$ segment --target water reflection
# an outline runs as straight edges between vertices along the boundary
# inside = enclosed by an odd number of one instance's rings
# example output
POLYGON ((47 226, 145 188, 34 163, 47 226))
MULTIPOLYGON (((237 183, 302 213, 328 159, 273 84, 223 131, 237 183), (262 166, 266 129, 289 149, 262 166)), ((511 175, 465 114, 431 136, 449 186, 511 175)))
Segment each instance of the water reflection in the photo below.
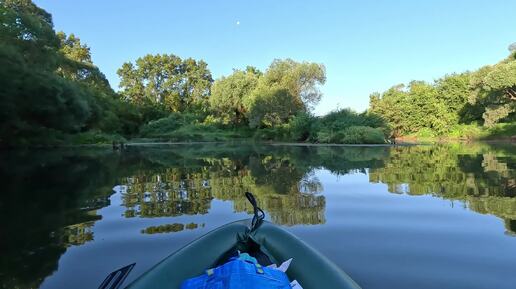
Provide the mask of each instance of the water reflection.
POLYGON ((148 227, 143 230, 141 230, 141 233, 146 234, 159 234, 164 233, 179 232, 185 230, 192 230, 196 229, 200 227, 204 227, 205 225, 204 223, 199 225, 200 224, 192 223, 185 224, 179 223, 172 223, 174 224, 169 224, 157 226, 152 226, 148 227))
MULTIPOLYGON (((220 158, 205 157, 184 153, 175 155, 170 166, 175 165, 180 157, 186 166, 178 167, 168 167, 164 160, 160 161, 166 168, 156 170, 144 175, 131 176, 121 180, 124 190, 122 194, 123 204, 127 209, 124 215, 128 217, 161 217, 202 214, 207 214, 213 199, 233 201, 234 212, 251 212, 252 208, 244 197, 244 191, 251 191, 255 194, 263 209, 267 211, 274 222, 285 225, 306 224, 320 224, 325 222, 324 213, 325 199, 321 194, 323 187, 310 166, 297 166, 288 155, 248 155, 244 154, 220 156, 220 158)), ((155 152, 149 151, 150 156, 155 152)))
POLYGON ((514 169, 516 164, 516 156, 514 146, 498 147, 493 147, 478 144, 469 146, 463 145, 420 146, 397 148, 393 148, 385 161, 385 166, 371 169, 369 176, 371 182, 379 182, 387 184, 389 192, 401 194, 418 195, 432 195, 447 199, 464 201, 469 209, 485 214, 492 214, 504 219, 508 233, 514 233, 514 223, 516 219, 516 173, 514 169))
MULTIPOLYGON (((492 214, 504 220, 507 235, 516 235, 516 155, 514 146, 464 145, 417 146, 409 147, 318 147, 201 145, 131 148, 122 153, 96 149, 21 152, 0 153, 0 175, 3 186, 0 202, 0 220, 2 227, 0 273, 1 288, 38 288, 43 280, 58 269, 58 261, 68 248, 96 241, 94 225, 104 217, 98 211, 112 205, 110 199, 113 194, 120 195, 124 218, 140 219, 202 215, 209 214, 214 200, 230 201, 233 211, 250 213, 252 209, 244 197, 244 191, 252 191, 272 221, 287 226, 302 224, 315 225, 327 223, 325 212, 328 203, 324 193, 325 186, 315 172, 320 169, 325 169, 336 175, 355 173, 367 175, 370 182, 386 184, 390 193, 413 195, 431 195, 448 200, 464 202, 469 209, 484 214, 492 214)), ((202 222, 181 221, 135 229, 142 234, 171 234, 205 228, 202 222)))
POLYGON ((0 153, 0 181, 2 185, 0 204, 0 220, 1 224, 0 253, 2 257, 0 263, 0 283, 3 288, 37 288, 44 279, 57 269, 57 262, 68 246, 83 244, 94 239, 91 227, 94 222, 102 218, 94 212, 98 208, 108 206, 112 184, 119 175, 131 173, 122 169, 128 163, 134 163, 132 158, 123 158, 108 151, 83 151, 79 153, 72 151, 53 151, 17 152, 12 151, 0 153))

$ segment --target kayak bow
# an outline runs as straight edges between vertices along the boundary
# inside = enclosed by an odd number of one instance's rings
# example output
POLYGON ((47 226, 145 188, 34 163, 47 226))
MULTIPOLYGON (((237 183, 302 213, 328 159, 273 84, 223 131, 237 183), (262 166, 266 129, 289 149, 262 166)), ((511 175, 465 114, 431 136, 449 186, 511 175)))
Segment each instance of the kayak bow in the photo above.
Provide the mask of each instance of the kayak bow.
MULTIPOLYGON (((227 224, 210 232, 189 244, 166 258, 145 273, 126 287, 128 289, 179 288, 182 282, 187 279, 202 274, 206 269, 214 267, 222 254, 232 249, 238 242, 238 236, 247 233, 252 220, 243 220, 227 224)), ((250 233, 255 241, 261 245, 261 249, 269 256, 272 262, 278 264, 292 257, 293 261, 288 270, 287 274, 291 280, 297 280, 304 289, 327 288, 360 289, 358 285, 344 272, 332 262, 297 237, 276 225, 264 221, 257 229, 250 233)))

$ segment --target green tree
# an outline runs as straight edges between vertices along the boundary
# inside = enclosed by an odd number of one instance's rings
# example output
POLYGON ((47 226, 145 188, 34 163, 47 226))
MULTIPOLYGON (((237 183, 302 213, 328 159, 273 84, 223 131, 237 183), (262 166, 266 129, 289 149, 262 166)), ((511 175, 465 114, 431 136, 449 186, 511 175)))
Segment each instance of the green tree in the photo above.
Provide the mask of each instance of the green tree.
POLYGON ((516 42, 514 43, 512 43, 508 48, 508 49, 511 53, 516 52, 516 42))
POLYGON ((287 58, 286 60, 274 60, 262 77, 260 77, 256 86, 249 97, 245 99, 244 106, 247 111, 247 115, 250 127, 271 127, 288 122, 293 116, 303 112, 309 112, 314 105, 318 103, 322 95, 318 86, 324 84, 326 79, 324 66, 320 64, 305 62, 300 63, 287 58))
POLYGON ((476 71, 447 75, 431 84, 413 80, 406 88, 403 84, 395 86, 381 94, 377 93, 371 94, 369 111, 383 117, 392 129, 394 137, 409 134, 441 135, 456 129, 460 130, 460 124, 482 123, 489 128, 502 121, 514 121, 516 114, 516 54, 510 46, 511 55, 497 64, 482 67, 476 71))
POLYGON ((295 115, 299 109, 298 104, 287 89, 276 85, 271 87, 260 84, 253 92, 251 96, 246 101, 245 105, 248 111, 247 115, 250 128, 264 127, 272 127, 287 122, 291 116, 295 115))
POLYGON ((59 32, 56 34, 60 42, 60 51, 68 58, 74 61, 81 63, 93 65, 91 58, 90 48, 86 45, 81 43, 80 39, 73 34, 71 34, 68 36, 63 32, 59 32))
POLYGON ((428 130, 440 134, 447 132, 452 124, 457 123, 456 113, 448 109, 448 104, 454 102, 457 96, 452 94, 450 91, 456 92, 448 86, 452 86, 452 78, 440 80, 443 84, 442 87, 430 84, 420 81, 413 81, 406 87, 403 85, 398 85, 391 88, 382 94, 375 93, 370 96, 370 112, 385 118, 395 137, 403 135, 416 133, 422 130, 428 130))
POLYGON ((0 38, 0 107, 0 144, 7 144, 18 143, 27 138, 48 138, 49 132, 57 131, 70 132, 76 132, 83 128, 94 110, 92 106, 93 100, 92 96, 78 84, 67 80, 55 74, 62 56, 59 52, 59 41, 53 29, 51 15, 34 5, 31 1, 17 1, 11 0, 0 3, 0 38))
POLYGON ((239 124, 243 123, 247 121, 246 116, 247 110, 244 104, 247 98, 249 98, 252 92, 256 87, 261 73, 257 70, 253 68, 248 68, 246 71, 236 70, 230 75, 226 77, 222 77, 214 82, 211 91, 210 104, 211 108, 216 115, 223 118, 224 123, 239 124))
POLYGON ((37 6, 29 0, 3 0, 0 4, 0 36, 2 48, 6 51, 9 47, 12 54, 16 49, 19 54, 18 56, 28 63, 44 68, 52 69, 56 67, 56 57, 55 50, 57 49, 59 41, 54 32, 52 18, 50 14, 37 6))
POLYGON ((207 64, 203 60, 197 61, 190 58, 183 60, 176 56, 171 54, 158 54, 156 55, 148 55, 137 59, 134 65, 130 62, 124 64, 117 72, 121 79, 120 84, 124 98, 134 103, 140 104, 151 103, 162 105, 174 112, 193 111, 205 111, 207 108, 211 85, 213 81, 211 74, 207 67, 207 64))
POLYGON ((468 107, 468 99, 471 92, 470 87, 471 74, 468 72, 465 73, 457 74, 451 74, 439 79, 434 83, 437 91, 437 100, 444 105, 449 122, 448 125, 452 125, 457 124, 465 119, 470 118, 467 114, 470 113, 471 108, 468 107))
POLYGON ((134 134, 143 118, 135 107, 120 101, 117 94, 112 90, 106 78, 92 62, 89 48, 73 35, 68 36, 61 32, 56 34, 53 28, 51 15, 27 0, 7 0, 0 3, 0 145, 14 145, 50 143, 62 142, 70 134, 94 130, 105 132, 134 134))
POLYGON ((296 105, 299 109, 308 111, 320 101, 322 94, 319 89, 319 85, 323 85, 326 80, 326 74, 324 65, 315 63, 303 62, 297 62, 291 59, 280 60, 275 59, 269 67, 261 80, 265 86, 273 87, 274 86, 281 87, 287 90, 289 94, 293 97, 296 105))
POLYGON ((476 104, 481 106, 485 109, 482 117, 484 120, 484 125, 490 127, 503 119, 508 117, 516 112, 516 53, 512 53, 508 58, 493 66, 485 66, 474 73, 471 81, 471 85, 473 89, 470 99, 471 104, 476 104))

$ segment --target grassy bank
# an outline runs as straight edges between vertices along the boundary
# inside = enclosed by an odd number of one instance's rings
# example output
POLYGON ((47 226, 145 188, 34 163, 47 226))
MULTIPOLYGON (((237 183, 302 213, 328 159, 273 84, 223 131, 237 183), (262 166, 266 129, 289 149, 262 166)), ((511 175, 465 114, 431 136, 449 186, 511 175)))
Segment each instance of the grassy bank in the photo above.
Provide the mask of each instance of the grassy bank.
MULTIPOLYGON (((206 142, 263 142, 293 145, 354 145, 366 144, 379 145, 392 143, 381 128, 375 128, 367 126, 353 125, 343 126, 339 130, 338 126, 329 124, 323 125, 321 119, 311 120, 304 124, 286 125, 270 128, 251 129, 245 126, 237 127, 226 127, 200 122, 195 122, 179 124, 170 119, 161 119, 142 127, 140 134, 128 138, 117 134, 109 134, 97 131, 90 131, 73 135, 55 134, 50 138, 43 139, 39 142, 26 144, 29 146, 57 146, 80 145, 110 144, 117 142, 145 144, 146 143, 183 143, 206 142)), ((420 131, 419 133, 396 138, 396 143, 431 143, 447 141, 516 141, 516 123, 502 123, 490 128, 473 125, 465 125, 453 128, 449 134, 441 135, 435 135, 428 131, 420 131)))
POLYGON ((417 133, 395 138, 399 142, 426 142, 449 141, 488 141, 493 140, 512 141, 516 141, 516 123, 499 123, 490 128, 473 124, 467 125, 458 125, 451 128, 450 132, 445 134, 436 134, 429 130, 421 130, 417 133))

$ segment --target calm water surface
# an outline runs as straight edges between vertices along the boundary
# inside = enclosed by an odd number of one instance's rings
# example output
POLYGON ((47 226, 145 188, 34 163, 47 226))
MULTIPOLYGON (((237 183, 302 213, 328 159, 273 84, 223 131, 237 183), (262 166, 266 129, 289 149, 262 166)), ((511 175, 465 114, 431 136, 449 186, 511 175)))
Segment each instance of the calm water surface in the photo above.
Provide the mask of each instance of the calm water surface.
POLYGON ((135 261, 137 265, 129 277, 129 282, 167 255, 205 233, 228 222, 249 217, 251 210, 242 193, 248 190, 254 193, 270 220, 283 226, 330 258, 365 289, 394 288, 468 288, 515 289, 516 283, 516 146, 498 146, 483 144, 395 147, 309 147, 211 144, 199 145, 132 147, 123 152, 106 149, 74 149, 47 151, 0 152, 0 180, 3 186, 0 195, 0 288, 96 288, 110 271, 135 261))

